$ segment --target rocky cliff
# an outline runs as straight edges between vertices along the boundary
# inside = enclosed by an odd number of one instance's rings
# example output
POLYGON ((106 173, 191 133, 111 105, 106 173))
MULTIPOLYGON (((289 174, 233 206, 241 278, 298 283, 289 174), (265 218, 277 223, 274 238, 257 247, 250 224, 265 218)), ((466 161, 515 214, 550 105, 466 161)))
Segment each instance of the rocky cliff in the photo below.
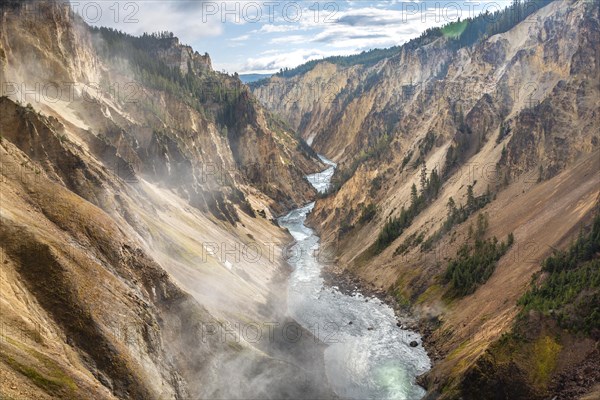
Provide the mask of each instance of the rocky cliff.
MULTIPOLYGON (((531 14, 502 29, 500 22, 486 23, 487 16, 467 21, 465 34, 481 25, 488 26, 473 40, 448 35, 449 28, 430 31, 374 63, 353 62, 352 58, 328 60, 254 84, 253 91, 266 106, 294 126, 315 149, 340 163, 333 191, 318 202, 310 219, 337 256, 338 273, 355 275, 420 317, 436 364, 424 382, 433 398, 543 398, 552 394, 568 398, 553 382, 594 359, 597 337, 577 340, 560 329, 540 330, 524 345, 531 359, 538 360, 544 372, 535 376, 529 365, 506 356, 501 374, 490 378, 500 355, 509 353, 501 344, 491 356, 485 351, 505 334, 513 331, 515 318, 521 308, 517 303, 553 249, 564 249, 579 229, 587 229, 600 193, 600 160, 598 130, 600 124, 599 3, 595 1, 560 1, 539 3, 531 14), (477 392, 479 379, 473 369, 487 376, 486 392, 477 392), (550 353, 552 361, 546 365, 537 351, 550 353), (497 387, 512 384, 514 391, 498 392, 497 387), (485 355, 487 364, 476 364, 485 355)), ((589 380, 578 395, 594 390, 597 380, 589 380)), ((515 21, 514 11, 508 10, 504 17, 515 21)))
POLYGON ((277 396, 315 398, 329 395, 319 360, 322 349, 313 337, 288 350, 280 330, 293 322, 284 318, 283 279, 287 272, 281 252, 290 238, 273 223, 273 217, 312 198, 314 191, 303 175, 321 169, 321 164, 286 126, 264 110, 237 78, 213 72, 208 56, 201 56, 172 38, 145 35, 138 38, 107 30, 91 29, 59 2, 1 3, 0 76, 3 92, 0 98, 1 217, 0 391, 6 398, 123 398, 142 399, 239 398, 277 396), (292 351, 301 351, 305 357, 299 358, 292 351))

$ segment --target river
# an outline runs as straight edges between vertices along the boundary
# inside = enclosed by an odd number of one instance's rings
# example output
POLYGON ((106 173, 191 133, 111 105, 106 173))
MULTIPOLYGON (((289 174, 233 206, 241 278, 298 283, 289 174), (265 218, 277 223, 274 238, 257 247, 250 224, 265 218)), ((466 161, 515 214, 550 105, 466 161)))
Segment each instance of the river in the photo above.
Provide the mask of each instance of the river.
MULTIPOLYGON (((367 298, 360 294, 345 295, 335 287, 325 287, 321 273, 323 263, 318 255, 319 239, 315 232, 304 224, 307 216, 315 206, 311 203, 280 218, 278 223, 289 230, 295 241, 288 254, 288 261, 293 268, 288 287, 288 314, 327 345, 324 356, 327 377, 335 393, 343 399, 412 400, 421 399, 426 392, 415 383, 416 376, 430 370, 430 361, 422 345, 414 348, 409 345, 411 341, 422 342, 418 333, 397 328, 397 319, 392 308, 375 298, 367 298)), ((332 161, 320 157, 329 167, 323 172, 306 177, 312 185, 322 193, 328 188, 336 166, 332 161)))

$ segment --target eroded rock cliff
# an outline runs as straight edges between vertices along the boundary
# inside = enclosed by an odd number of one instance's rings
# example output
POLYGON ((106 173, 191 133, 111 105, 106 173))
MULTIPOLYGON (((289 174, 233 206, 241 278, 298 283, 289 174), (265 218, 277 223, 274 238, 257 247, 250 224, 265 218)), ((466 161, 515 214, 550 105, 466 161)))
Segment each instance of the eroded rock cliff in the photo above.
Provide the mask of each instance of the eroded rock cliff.
POLYGON ((263 109, 238 79, 212 71, 209 56, 201 56, 172 38, 126 36, 117 32, 90 28, 60 2, 3 2, 0 8, 0 79, 3 93, 0 98, 1 228, 0 376, 2 396, 9 398, 128 398, 145 399, 238 398, 278 396, 315 398, 329 395, 320 360, 322 349, 312 336, 288 350, 280 330, 292 321, 285 318, 284 278, 287 272, 282 253, 290 237, 273 223, 274 216, 308 201, 315 193, 303 175, 323 168, 320 162, 288 128, 263 109), (248 325, 260 329, 260 336, 246 334, 248 325))
MULTIPOLYGON (((424 381, 433 397, 495 398, 493 377, 488 379, 487 393, 477 392, 477 374, 468 375, 472 385, 459 383, 491 344, 513 329, 519 299, 528 288, 531 278, 554 249, 564 248, 577 230, 588 225, 600 192, 600 161, 598 129, 600 125, 599 3, 582 1, 537 2, 535 12, 504 30, 490 23, 487 34, 482 34, 470 45, 444 34, 445 29, 435 30, 399 48, 396 55, 383 57, 374 65, 335 59, 318 62, 306 72, 282 74, 254 85, 253 92, 269 108, 291 124, 320 152, 340 163, 332 192, 318 201, 310 219, 337 256, 337 271, 356 275, 420 316, 436 365, 424 381), (466 260, 485 245, 503 249, 491 270, 477 277, 448 273, 452 260, 466 260)), ((563 361, 579 346, 577 364, 594 354, 595 340, 549 342, 558 362, 549 366, 543 382, 527 373, 510 394, 523 393, 524 398, 550 396, 551 381, 574 366, 563 361)), ((466 23, 478 27, 487 16, 466 23)), ((592 391, 593 381, 583 391, 592 391)))

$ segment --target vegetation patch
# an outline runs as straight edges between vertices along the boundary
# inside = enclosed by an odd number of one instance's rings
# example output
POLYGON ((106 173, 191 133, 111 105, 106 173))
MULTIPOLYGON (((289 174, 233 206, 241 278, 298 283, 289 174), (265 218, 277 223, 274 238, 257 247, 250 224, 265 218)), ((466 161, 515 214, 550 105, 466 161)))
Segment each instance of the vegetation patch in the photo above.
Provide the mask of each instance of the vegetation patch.
POLYGON ((600 304, 598 296, 599 291, 600 257, 600 212, 598 212, 590 227, 582 231, 567 250, 555 252, 543 262, 541 272, 534 277, 530 289, 519 301, 522 308, 515 325, 511 331, 503 334, 501 338, 495 342, 466 375, 461 387, 461 395, 471 398, 477 398, 501 392, 502 398, 514 398, 517 393, 522 398, 552 398, 548 390, 556 373, 561 352, 568 353, 567 340, 561 342, 560 337, 574 335, 578 337, 585 335, 597 340, 600 334, 598 315, 600 304), (558 325, 548 321, 558 321, 558 325))
POLYGON ((418 245, 423 241, 425 235, 424 231, 418 234, 415 232, 407 237, 402 244, 397 247, 394 253, 395 256, 404 254, 411 248, 418 245))
POLYGON ((59 368, 55 362, 40 354, 33 354, 43 363, 45 371, 24 364, 0 349, 0 360, 6 364, 14 370, 28 378, 31 382, 48 393, 55 394, 65 394, 72 393, 77 388, 72 379, 68 376, 59 368))
POLYGON ((414 285, 411 284, 415 279, 418 275, 418 273, 415 269, 405 271, 397 278, 395 283, 389 291, 394 297, 400 306, 406 309, 410 308, 414 301, 414 293, 411 292, 414 291, 414 285))
POLYGON ((413 154, 413 150, 410 150, 405 156, 403 159, 401 166, 401 170, 405 170, 404 169, 408 164, 412 158, 413 154))
POLYGON ((385 249, 401 235, 407 227, 409 227, 416 216, 431 203, 433 199, 437 198, 441 185, 441 181, 436 169, 433 169, 429 178, 427 178, 427 169, 423 163, 421 174, 421 192, 419 196, 416 185, 413 184, 411 190, 411 203, 408 209, 402 208, 398 216, 389 218, 384 225, 381 230, 376 241, 372 247, 372 253, 378 254, 385 249))
POLYGON ((522 308, 521 317, 531 310, 536 310, 554 318, 560 326, 574 332, 584 332, 596 336, 600 334, 600 212, 594 219, 591 227, 587 233, 582 230, 574 243, 565 251, 556 251, 544 261, 541 274, 535 275, 530 290, 518 301, 522 308), (542 283, 536 283, 541 277, 542 283))
POLYGON ((471 129, 467 124, 462 110, 454 111, 454 118, 455 122, 458 126, 458 131, 455 136, 453 144, 448 149, 446 155, 444 168, 443 172, 445 177, 449 177, 453 171, 455 171, 463 160, 469 148, 471 142, 470 137, 472 133, 471 129))
POLYGON ((468 25, 468 22, 465 20, 461 21, 458 21, 447 25, 442 28, 442 32, 445 37, 455 39, 459 38, 464 32, 468 25))
MULTIPOLYGON (((505 121, 501 124, 499 134, 496 140, 496 143, 499 144, 511 133, 511 129, 509 125, 509 124, 505 121)), ((506 151, 504 147, 502 151, 506 151)))
POLYGON ((464 222, 473 214, 483 208, 489 203, 491 202, 493 197, 489 189, 483 195, 476 197, 474 196, 473 185, 468 185, 467 190, 467 201, 465 205, 461 204, 457 205, 454 199, 450 197, 447 204, 447 216, 446 220, 440 229, 426 240, 422 245, 422 249, 426 251, 430 250, 433 246, 437 242, 456 225, 458 225, 464 222))
POLYGON ((420 295, 419 296, 416 301, 416 304, 420 304, 424 303, 437 296, 443 291, 443 287, 439 284, 435 284, 430 286, 420 295))
POLYGON ((232 351, 236 352, 240 352, 244 350, 244 348, 239 342, 233 341, 227 341, 227 345, 232 351))
POLYGON ((364 224, 368 223, 369 222, 376 216, 377 212, 377 207, 374 203, 370 203, 367 205, 363 205, 360 217, 359 218, 359 223, 364 224))
POLYGON ((533 343, 532 350, 532 359, 535 367, 531 370, 531 377, 534 384, 546 386, 552 373, 555 370, 558 356, 562 347, 560 344, 555 341, 552 337, 546 335, 541 337, 533 343))
POLYGON ((447 269, 443 277, 443 282, 451 284, 447 293, 449 297, 462 297, 473 293, 478 287, 486 282, 490 278, 494 271, 498 260, 503 256, 514 241, 514 237, 511 232, 508 236, 506 242, 499 242, 496 237, 489 239, 482 239, 488 225, 487 216, 484 214, 479 214, 477 224, 477 229, 475 233, 474 243, 465 243, 459 250, 456 258, 449 261, 447 269))
POLYGON ((406 309, 410 308, 411 304, 407 296, 405 296, 401 287, 397 287, 395 291, 394 292, 394 296, 399 306, 406 309))
POLYGON ((381 188, 384 180, 384 176, 382 175, 378 175, 372 180, 371 184, 371 187, 369 193, 371 197, 374 197, 381 188))
POLYGON ((419 166, 425 162, 425 158, 432 149, 435 143, 436 136, 433 131, 429 131, 419 145, 419 156, 415 163, 415 166, 419 166))

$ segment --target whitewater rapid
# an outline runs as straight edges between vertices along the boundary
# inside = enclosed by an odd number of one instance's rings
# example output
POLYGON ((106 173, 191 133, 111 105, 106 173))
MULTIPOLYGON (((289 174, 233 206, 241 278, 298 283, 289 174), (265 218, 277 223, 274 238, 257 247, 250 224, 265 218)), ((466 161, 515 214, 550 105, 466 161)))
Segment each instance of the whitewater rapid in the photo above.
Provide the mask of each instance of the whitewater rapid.
MULTIPOLYGON (((430 369, 430 361, 422 345, 414 348, 409 345, 412 340, 421 343, 421 337, 416 333, 399 328, 393 309, 376 298, 367 298, 360 294, 348 295, 341 293, 337 288, 325 286, 321 273, 325 260, 319 253, 319 238, 313 230, 305 226, 305 219, 315 206, 311 203, 280 218, 278 223, 289 230, 295 241, 288 254, 288 261, 294 270, 290 278, 288 290, 288 314, 327 345, 324 357, 327 377, 335 393, 343 399, 412 400, 421 399, 426 392, 414 382, 416 377, 430 369)), ((325 171, 307 177, 313 186, 322 193, 327 189, 335 170, 335 164, 323 157, 321 159, 330 166, 325 171)))

